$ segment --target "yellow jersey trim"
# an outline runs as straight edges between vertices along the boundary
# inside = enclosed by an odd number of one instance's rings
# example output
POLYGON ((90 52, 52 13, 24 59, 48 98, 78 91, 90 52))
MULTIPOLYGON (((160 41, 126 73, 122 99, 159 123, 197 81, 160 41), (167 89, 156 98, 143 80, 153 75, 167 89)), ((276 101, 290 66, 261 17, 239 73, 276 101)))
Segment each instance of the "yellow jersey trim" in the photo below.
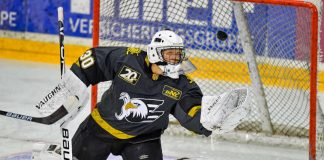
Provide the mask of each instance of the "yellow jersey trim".
POLYGON ((91 115, 97 124, 103 129, 115 137, 119 139, 129 139, 134 137, 136 136, 130 135, 129 135, 121 131, 116 129, 109 124, 103 119, 102 118, 97 108, 96 108, 92 111, 91 115))
POLYGON ((189 110, 188 114, 190 117, 194 117, 194 116, 201 108, 201 106, 195 106, 193 107, 189 110))
POLYGON ((145 62, 148 67, 150 66, 150 62, 149 61, 148 56, 145 57, 145 62))

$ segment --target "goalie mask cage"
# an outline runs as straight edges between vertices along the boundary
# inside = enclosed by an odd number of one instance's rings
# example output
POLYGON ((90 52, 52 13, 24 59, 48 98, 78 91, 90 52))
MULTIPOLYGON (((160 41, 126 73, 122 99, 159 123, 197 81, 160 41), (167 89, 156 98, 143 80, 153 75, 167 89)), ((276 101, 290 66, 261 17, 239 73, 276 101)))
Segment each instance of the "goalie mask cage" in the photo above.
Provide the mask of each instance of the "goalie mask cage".
MULTIPOLYGON (((188 57, 199 70, 188 75, 195 80, 205 95, 218 95, 233 88, 248 87, 252 88, 251 112, 233 132, 268 137, 279 137, 279 141, 286 138, 306 139, 306 147, 308 145, 310 159, 324 159, 323 118, 322 112, 317 99, 317 68, 319 57, 319 30, 322 0, 238 0, 234 1, 222 0, 215 1, 209 0, 193 0, 187 1, 162 0, 94 0, 94 19, 93 46, 119 46, 136 47, 145 50, 154 33, 164 28, 168 28, 174 31, 184 38, 188 57), (221 35, 219 31, 226 33, 221 35)), ((94 106, 100 98, 103 91, 109 86, 109 82, 96 85, 92 89, 92 106, 94 106)), ((166 133, 172 134, 189 133, 179 129, 178 124, 172 120, 166 133)), ((225 137, 232 134, 225 134, 221 137, 225 137)))

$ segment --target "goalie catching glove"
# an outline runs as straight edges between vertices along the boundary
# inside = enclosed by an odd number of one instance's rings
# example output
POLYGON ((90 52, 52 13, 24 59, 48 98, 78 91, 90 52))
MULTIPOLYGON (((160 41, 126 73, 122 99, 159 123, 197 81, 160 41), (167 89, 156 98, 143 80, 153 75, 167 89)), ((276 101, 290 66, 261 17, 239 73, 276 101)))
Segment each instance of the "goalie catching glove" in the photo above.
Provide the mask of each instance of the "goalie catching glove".
POLYGON ((218 134, 229 132, 235 129, 235 127, 239 125, 242 120, 248 115, 250 111, 249 99, 249 91, 246 87, 241 89, 235 89, 229 92, 226 92, 218 96, 203 96, 202 100, 202 104, 201 117, 200 121, 205 128, 218 134))

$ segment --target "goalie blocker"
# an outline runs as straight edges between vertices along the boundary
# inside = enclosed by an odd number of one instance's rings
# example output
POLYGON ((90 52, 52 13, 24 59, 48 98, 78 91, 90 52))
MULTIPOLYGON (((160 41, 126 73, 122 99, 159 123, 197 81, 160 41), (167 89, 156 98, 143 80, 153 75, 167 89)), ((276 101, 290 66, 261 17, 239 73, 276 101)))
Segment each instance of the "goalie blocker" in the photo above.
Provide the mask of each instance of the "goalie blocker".
POLYGON ((44 117, 33 117, 28 115, 24 115, 0 110, 0 115, 6 116, 12 118, 28 121, 49 125, 55 123, 62 123, 68 119, 74 116, 76 112, 78 112, 83 105, 87 102, 89 98, 89 94, 87 92, 87 88, 85 84, 79 79, 76 76, 70 69, 63 77, 59 84, 52 90, 41 100, 35 106, 40 114, 44 117), (68 115, 70 116, 65 116, 68 115))
POLYGON ((61 88, 55 92, 57 93, 53 93, 53 92, 56 88, 52 91, 41 101, 39 103, 36 107, 38 109, 39 113, 45 116, 49 114, 51 115, 52 114, 63 104, 69 115, 59 120, 61 124, 69 118, 73 117, 88 100, 89 99, 89 95, 87 91, 87 86, 70 70, 68 70, 63 76, 61 80, 58 85, 61 88), (50 95, 51 93, 51 96, 47 96, 50 95))
POLYGON ((250 92, 247 88, 243 88, 239 89, 235 89, 231 91, 222 94, 218 96, 203 96, 202 101, 201 117, 200 121, 205 128, 212 131, 217 134, 221 134, 224 133, 229 132, 235 129, 245 117, 249 114, 250 110, 249 100, 250 92))

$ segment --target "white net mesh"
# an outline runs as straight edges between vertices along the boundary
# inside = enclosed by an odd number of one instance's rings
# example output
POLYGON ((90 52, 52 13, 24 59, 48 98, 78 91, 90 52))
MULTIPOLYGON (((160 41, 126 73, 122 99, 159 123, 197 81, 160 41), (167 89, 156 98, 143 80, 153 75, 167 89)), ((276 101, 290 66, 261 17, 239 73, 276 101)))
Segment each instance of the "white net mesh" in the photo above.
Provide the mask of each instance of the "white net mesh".
MULTIPOLYGON (((176 32, 185 39, 186 51, 190 55, 190 59, 199 70, 189 75, 198 83, 205 95, 218 95, 231 89, 246 86, 251 87, 251 82, 248 65, 246 61, 246 54, 243 49, 237 26, 237 21, 233 12, 233 3, 226 0, 213 1, 209 0, 190 0, 186 1, 168 0, 102 0, 100 4, 100 21, 99 46, 119 46, 138 47, 145 50, 154 33, 164 28, 168 28, 176 32), (226 36, 219 35, 220 31, 224 32, 226 36)), ((273 135, 279 136, 298 137, 307 139, 309 137, 310 111, 310 69, 312 65, 310 61, 311 53, 311 44, 314 43, 311 38, 312 30, 312 12, 309 8, 283 5, 248 3, 243 3, 244 13, 248 25, 248 29, 257 63, 268 109, 273 135)), ((236 132, 263 133, 262 125, 264 122, 260 114, 262 107, 258 106, 256 100, 252 98, 252 112, 243 123, 236 128, 236 132)), ((323 156, 323 115, 317 114, 317 133, 318 157, 323 156)), ((180 129, 175 121, 171 121, 168 134, 191 134, 180 129)), ((99 84, 98 97, 107 89, 99 84)), ((321 7, 321 0, 314 0, 317 6, 321 7)), ((254 97, 261 96, 254 93, 254 97)))

